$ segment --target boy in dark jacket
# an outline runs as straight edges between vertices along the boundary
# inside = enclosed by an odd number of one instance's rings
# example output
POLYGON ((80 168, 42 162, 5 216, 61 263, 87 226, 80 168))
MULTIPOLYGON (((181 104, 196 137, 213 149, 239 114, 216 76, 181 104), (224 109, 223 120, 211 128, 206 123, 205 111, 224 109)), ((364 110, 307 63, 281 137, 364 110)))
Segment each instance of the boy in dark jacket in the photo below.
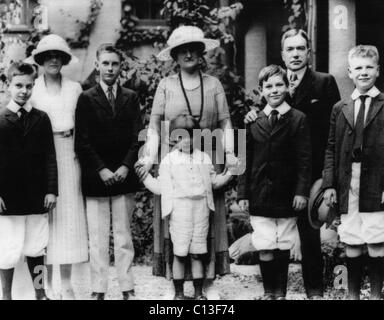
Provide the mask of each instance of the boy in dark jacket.
POLYGON ((337 202, 341 223, 338 228, 340 241, 346 244, 346 249, 348 276, 349 299, 359 299, 365 261, 368 265, 368 273, 371 285, 370 299, 379 299, 383 285, 384 259, 384 116, 384 95, 374 86, 379 73, 379 54, 377 48, 373 46, 361 45, 351 49, 348 56, 349 70, 349 76, 355 85, 355 89, 347 101, 341 101, 334 106, 331 117, 329 137, 325 157, 323 180, 323 188, 327 189, 324 194, 325 203, 330 206, 337 202), (366 246, 368 250, 368 258, 365 260, 363 255, 366 246))
POLYGON ((135 192, 140 190, 139 180, 134 171, 134 164, 137 160, 139 145, 138 135, 142 127, 139 100, 136 93, 119 85, 118 80, 123 62, 121 53, 111 44, 102 44, 96 52, 96 67, 100 75, 100 82, 80 95, 77 105, 75 117, 75 150, 79 158, 81 168, 82 192, 86 199, 86 203, 90 246, 90 256, 92 291, 92 299, 103 300, 108 287, 109 250, 110 228, 111 222, 113 227, 115 264, 117 271, 117 277, 124 301, 130 299, 134 296, 134 283, 132 269, 134 254, 131 230, 131 219, 135 206, 135 192))
POLYGON ((260 251, 260 266, 266 299, 285 299, 290 252, 297 236, 297 217, 307 205, 307 197, 309 193, 311 177, 311 158, 310 135, 306 118, 303 113, 290 107, 285 101, 289 85, 286 73, 280 66, 270 65, 261 71, 259 77, 259 88, 267 104, 254 123, 250 124, 247 129, 247 148, 246 173, 239 178, 238 195, 239 205, 245 211, 249 210, 253 229, 252 242, 255 248, 260 251))
POLYGON ((58 192, 56 157, 50 120, 45 113, 31 107, 29 100, 31 95, 35 77, 35 70, 32 65, 24 63, 15 63, 9 68, 8 76, 11 101, 0 113, 0 273, 4 300, 10 300, 13 278, 14 268, 22 255, 26 256, 29 269, 34 284, 36 299, 41 300, 47 300, 42 281, 44 277, 44 251, 48 241, 48 213, 55 205, 58 192))

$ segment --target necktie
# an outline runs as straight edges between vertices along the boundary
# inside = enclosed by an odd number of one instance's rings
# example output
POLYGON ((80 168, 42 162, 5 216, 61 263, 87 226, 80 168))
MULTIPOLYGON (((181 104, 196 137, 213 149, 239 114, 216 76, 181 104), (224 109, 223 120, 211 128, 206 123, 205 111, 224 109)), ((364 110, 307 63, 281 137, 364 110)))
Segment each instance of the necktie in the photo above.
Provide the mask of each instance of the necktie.
POLYGON ((21 108, 19 109, 20 115, 19 119, 21 124, 24 130, 26 126, 27 114, 29 113, 23 108, 21 108))
POLYGON ((355 153, 360 153, 363 142, 364 124, 365 109, 366 107, 365 103, 368 96, 364 95, 360 95, 360 100, 361 102, 355 125, 355 138, 354 142, 353 149, 355 153))
POLYGON ((269 121, 271 129, 273 129, 275 126, 278 120, 278 116, 279 112, 276 110, 272 110, 270 115, 269 117, 269 121))
POLYGON ((109 86, 108 89, 108 99, 110 104, 112 108, 112 111, 114 114, 115 110, 115 97, 113 93, 113 86, 109 86))
POLYGON ((289 91, 291 98, 294 94, 296 89, 296 82, 298 81, 298 77, 296 73, 292 73, 290 76, 289 81, 289 91))

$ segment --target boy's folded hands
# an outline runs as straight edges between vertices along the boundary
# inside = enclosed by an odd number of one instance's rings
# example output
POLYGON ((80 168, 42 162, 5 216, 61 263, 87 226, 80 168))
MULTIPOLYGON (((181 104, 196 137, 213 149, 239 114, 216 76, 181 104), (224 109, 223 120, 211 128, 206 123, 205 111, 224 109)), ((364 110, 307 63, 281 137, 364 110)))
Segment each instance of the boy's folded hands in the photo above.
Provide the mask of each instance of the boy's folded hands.
POLYGON ((292 206, 295 211, 300 211, 304 209, 307 205, 307 201, 306 197, 298 195, 296 195, 293 200, 293 202, 292 206))

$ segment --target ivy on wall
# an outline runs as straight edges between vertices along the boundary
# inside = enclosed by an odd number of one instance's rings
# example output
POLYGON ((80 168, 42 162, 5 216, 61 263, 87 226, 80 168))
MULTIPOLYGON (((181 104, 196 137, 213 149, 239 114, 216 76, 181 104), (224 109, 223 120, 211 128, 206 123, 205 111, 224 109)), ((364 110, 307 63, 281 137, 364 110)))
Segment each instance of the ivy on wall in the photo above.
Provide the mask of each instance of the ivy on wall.
POLYGON ((90 10, 87 18, 85 21, 81 21, 77 20, 75 21, 80 25, 79 30, 75 38, 67 38, 68 45, 74 49, 79 49, 88 48, 90 41, 90 36, 93 30, 95 24, 99 15, 101 8, 103 4, 102 0, 91 0, 90 6, 90 10))
POLYGON ((307 12, 307 0, 284 0, 284 10, 286 18, 287 23, 282 28, 282 33, 290 29, 294 29, 294 28, 306 30, 308 25, 307 12))

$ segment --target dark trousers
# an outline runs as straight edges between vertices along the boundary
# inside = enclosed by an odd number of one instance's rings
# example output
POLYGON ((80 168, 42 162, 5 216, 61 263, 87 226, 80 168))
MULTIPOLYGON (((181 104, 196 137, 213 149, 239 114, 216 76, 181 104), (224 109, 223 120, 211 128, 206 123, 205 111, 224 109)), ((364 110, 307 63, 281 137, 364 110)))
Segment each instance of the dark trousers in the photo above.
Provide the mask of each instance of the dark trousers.
POLYGON ((308 297, 316 295, 323 296, 323 260, 321 251, 320 230, 316 230, 311 227, 308 220, 307 214, 303 212, 299 217, 297 223, 300 237, 302 254, 302 270, 305 290, 308 297))

